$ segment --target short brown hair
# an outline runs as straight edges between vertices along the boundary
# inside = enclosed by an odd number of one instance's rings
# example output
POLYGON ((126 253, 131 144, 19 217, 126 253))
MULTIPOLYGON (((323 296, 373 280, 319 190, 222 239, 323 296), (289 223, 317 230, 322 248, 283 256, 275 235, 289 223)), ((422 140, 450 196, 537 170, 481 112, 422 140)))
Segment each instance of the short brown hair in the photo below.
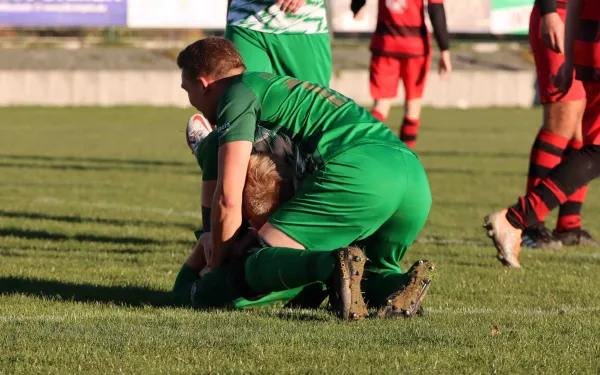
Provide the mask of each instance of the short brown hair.
POLYGON ((184 77, 190 79, 195 79, 201 75, 210 77, 216 80, 227 76, 230 71, 241 68, 246 69, 242 59, 239 53, 232 42, 220 37, 210 37, 196 41, 191 44, 179 53, 177 60, 178 67, 182 69, 184 77))
POLYGON ((279 206, 292 197, 294 193, 293 180, 293 168, 290 164, 285 162, 283 158, 263 152, 257 152, 250 157, 243 195, 245 206, 253 212, 248 212, 248 215, 264 217, 270 216, 279 206))

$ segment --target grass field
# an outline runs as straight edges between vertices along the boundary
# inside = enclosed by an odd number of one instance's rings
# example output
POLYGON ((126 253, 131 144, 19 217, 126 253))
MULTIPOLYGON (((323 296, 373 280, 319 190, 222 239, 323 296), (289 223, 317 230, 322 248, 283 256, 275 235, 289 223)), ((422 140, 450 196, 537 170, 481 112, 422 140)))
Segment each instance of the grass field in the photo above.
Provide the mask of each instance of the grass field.
MULTIPOLYGON (((437 261, 439 273, 424 304, 425 316, 409 320, 368 320, 354 324, 342 324, 325 311, 285 310, 267 313, 216 311, 204 312, 168 307, 168 293, 178 270, 194 242, 192 230, 200 227, 200 173, 184 142, 184 127, 191 110, 143 108, 80 109, 0 108, 0 373, 46 374, 89 373, 360 373, 553 373, 600 373, 600 253, 590 248, 571 248, 558 252, 526 251, 521 255, 522 270, 502 269, 480 226, 484 214, 512 203, 524 188, 529 149, 541 117, 538 110, 500 109, 459 111, 425 109, 418 150, 430 177, 434 200, 429 222, 403 262, 405 266, 423 257, 437 261)), ((600 184, 593 184, 583 211, 585 227, 600 237, 600 184)), ((397 110, 388 123, 399 124, 401 113, 397 110)))

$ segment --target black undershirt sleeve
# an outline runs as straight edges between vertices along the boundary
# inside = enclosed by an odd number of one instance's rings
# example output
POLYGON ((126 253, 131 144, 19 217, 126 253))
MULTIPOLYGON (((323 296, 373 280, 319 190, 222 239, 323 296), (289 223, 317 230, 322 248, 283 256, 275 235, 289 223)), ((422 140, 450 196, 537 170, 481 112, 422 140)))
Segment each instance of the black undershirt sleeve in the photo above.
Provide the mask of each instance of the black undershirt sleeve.
POLYGON ((552 13, 557 11, 556 0, 535 0, 535 4, 539 7, 541 16, 543 16, 547 14, 552 13))
POLYGON ((351 3, 351 9, 354 15, 356 15, 361 8, 366 4, 366 0, 352 0, 351 3))
POLYGON ((444 5, 441 3, 430 3, 428 6, 428 11, 431 23, 433 27, 434 35, 436 39, 438 46, 441 51, 449 50, 449 35, 447 27, 446 17, 444 5))

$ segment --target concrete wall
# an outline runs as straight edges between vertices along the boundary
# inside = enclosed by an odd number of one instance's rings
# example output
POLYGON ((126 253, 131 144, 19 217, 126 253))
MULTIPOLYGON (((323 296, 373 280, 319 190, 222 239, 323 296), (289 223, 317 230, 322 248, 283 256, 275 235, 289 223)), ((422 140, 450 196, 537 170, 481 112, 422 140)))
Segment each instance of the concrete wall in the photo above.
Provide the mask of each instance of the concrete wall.
MULTIPOLYGON (((184 107, 189 106, 185 92, 180 88, 180 73, 175 71, 29 71, 6 70, 0 72, 0 106, 34 105, 55 106, 78 106, 82 105, 99 106, 134 105, 173 106, 184 107)), ((532 105, 536 94, 534 85, 535 76, 533 71, 455 71, 448 80, 442 82, 436 74, 431 74, 427 83, 423 104, 436 107, 459 108, 498 106, 515 106, 528 107, 532 105)), ((360 104, 367 105, 371 102, 369 91, 367 71, 344 71, 332 78, 331 86, 360 104)), ((398 98, 403 98, 403 91, 400 86, 398 98)))

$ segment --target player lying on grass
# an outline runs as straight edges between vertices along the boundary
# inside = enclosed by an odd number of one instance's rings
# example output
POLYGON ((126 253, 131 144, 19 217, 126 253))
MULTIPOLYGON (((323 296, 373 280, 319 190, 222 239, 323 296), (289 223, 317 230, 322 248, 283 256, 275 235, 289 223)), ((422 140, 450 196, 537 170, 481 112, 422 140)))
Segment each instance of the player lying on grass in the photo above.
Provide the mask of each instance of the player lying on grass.
POLYGON ((577 79, 583 82, 587 100, 587 105, 582 122, 585 146, 560 163, 525 196, 519 198, 516 204, 506 209, 488 215, 485 219, 484 226, 497 249, 497 257, 503 264, 514 267, 520 267, 519 256, 523 231, 536 224, 552 210, 565 202, 582 187, 600 175, 600 41, 597 37, 600 32, 600 2, 596 0, 568 0, 567 7, 565 41, 565 60, 554 80, 559 96, 567 95, 573 83, 574 72, 577 79))
MULTIPOLYGON (((301 257, 303 253, 293 249, 338 249, 352 243, 361 246, 370 260, 367 266, 368 276, 362 284, 368 303, 381 308, 380 315, 411 314, 417 311, 434 269, 432 262, 425 261, 415 264, 410 273, 402 273, 398 263, 425 223, 431 203, 431 196, 426 174, 417 156, 384 125, 348 98, 320 85, 265 73, 247 72, 239 54, 230 42, 221 38, 206 38, 190 45, 178 55, 178 65, 182 70, 182 86, 187 92, 191 104, 217 125, 219 139, 217 185, 213 201, 211 219, 212 252, 207 260, 209 267, 214 269, 220 265, 231 250, 242 224, 242 200, 248 165, 258 125, 289 137, 304 152, 309 154, 314 166, 292 198, 276 210, 259 230, 259 236, 275 251, 301 257), (405 286, 418 284, 409 303, 405 299, 405 286)), ((262 278, 251 284, 256 292, 284 287, 278 278, 262 278)), ((361 308, 349 311, 351 317, 361 319, 367 312, 361 308)))

